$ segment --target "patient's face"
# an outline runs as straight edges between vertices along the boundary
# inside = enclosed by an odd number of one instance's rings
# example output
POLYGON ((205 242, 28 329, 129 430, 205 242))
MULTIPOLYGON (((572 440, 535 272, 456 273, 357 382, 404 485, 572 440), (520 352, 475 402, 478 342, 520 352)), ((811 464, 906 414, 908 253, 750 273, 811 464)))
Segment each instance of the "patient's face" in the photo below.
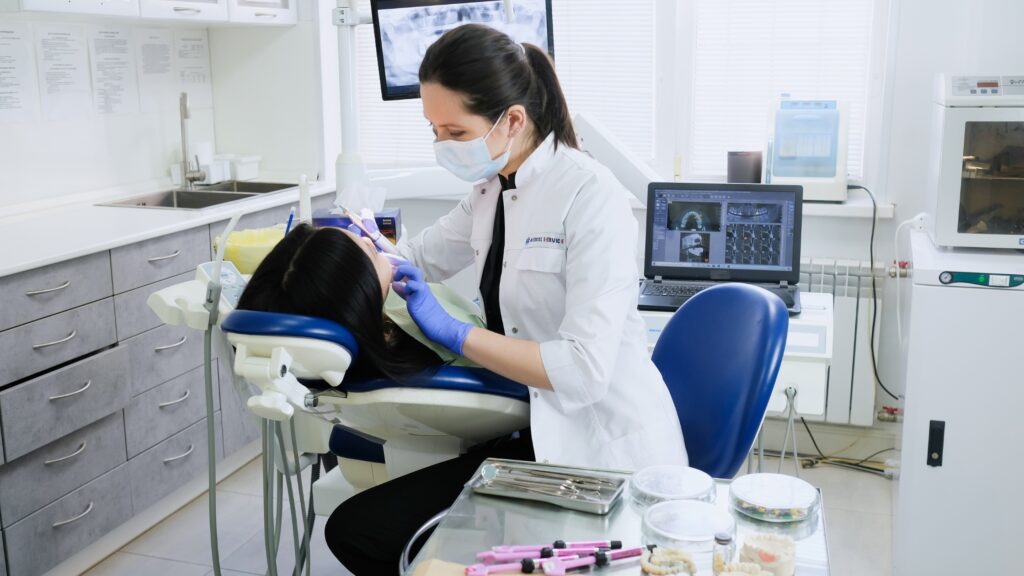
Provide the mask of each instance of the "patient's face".
POLYGON ((370 239, 359 235, 354 234, 342 228, 342 232, 349 236, 367 255, 370 259, 376 271, 381 287, 384 298, 387 298, 393 277, 393 273, 391 264, 389 260, 378 252, 370 239))

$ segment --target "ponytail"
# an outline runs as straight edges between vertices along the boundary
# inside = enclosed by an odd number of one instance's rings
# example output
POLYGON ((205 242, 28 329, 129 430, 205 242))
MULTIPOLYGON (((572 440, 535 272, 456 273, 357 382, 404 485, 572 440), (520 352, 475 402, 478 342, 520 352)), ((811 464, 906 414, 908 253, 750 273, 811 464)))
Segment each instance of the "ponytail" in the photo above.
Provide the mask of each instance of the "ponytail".
POLYGON ((542 139, 549 134, 554 133, 556 145, 560 143, 573 148, 578 148, 577 138, 566 100, 556 73, 553 62, 549 55, 534 44, 522 44, 532 73, 531 94, 529 101, 539 103, 538 110, 534 112, 528 109, 528 113, 533 120, 542 139))
POLYGON ((578 149, 578 143, 567 104, 551 59, 541 48, 531 44, 518 44, 506 34, 488 26, 477 24, 466 24, 449 30, 428 48, 419 70, 419 83, 433 82, 461 94, 467 110, 495 122, 510 107, 517 104, 522 105, 535 127, 535 145, 539 144, 552 133, 556 149, 559 144, 578 149))

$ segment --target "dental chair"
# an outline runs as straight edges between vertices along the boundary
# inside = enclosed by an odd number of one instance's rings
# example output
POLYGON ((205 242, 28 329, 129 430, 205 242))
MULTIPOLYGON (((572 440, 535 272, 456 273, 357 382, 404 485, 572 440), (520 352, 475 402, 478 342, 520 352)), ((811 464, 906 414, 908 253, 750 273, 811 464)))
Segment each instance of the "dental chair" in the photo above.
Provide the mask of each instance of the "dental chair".
POLYGON ((234 373, 263 392, 248 399, 247 404, 256 415, 271 419, 294 418, 302 468, 314 462, 319 454, 334 453, 340 464, 313 485, 316 515, 328 515, 347 497, 397 476, 458 456, 474 445, 527 427, 530 419, 527 388, 484 369, 448 366, 400 384, 387 379, 353 380, 345 374, 359 353, 356 341, 346 328, 325 319, 235 309, 224 318, 220 326, 235 350, 234 373))
POLYGON ((761 426, 783 357, 788 331, 789 315, 781 299, 766 290, 749 284, 729 283, 707 288, 686 301, 677 311, 665 327, 652 354, 652 360, 662 374, 672 396, 682 428, 690 466, 701 470, 716 478, 733 478, 750 451, 761 426), (703 327, 698 333, 693 327, 703 327))

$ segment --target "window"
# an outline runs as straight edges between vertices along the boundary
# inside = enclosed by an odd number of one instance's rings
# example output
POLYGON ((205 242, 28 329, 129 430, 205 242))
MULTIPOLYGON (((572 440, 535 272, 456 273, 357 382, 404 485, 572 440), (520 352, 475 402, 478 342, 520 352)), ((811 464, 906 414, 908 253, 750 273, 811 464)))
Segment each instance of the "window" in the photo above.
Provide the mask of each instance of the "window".
POLYGON ((690 69, 691 95, 682 149, 685 178, 725 175, 728 150, 762 150, 767 139, 771 107, 784 92, 796 99, 837 99, 845 102, 849 113, 848 172, 852 179, 862 179, 864 167, 866 120, 871 97, 871 73, 875 0, 692 0, 692 40, 690 69))
MULTIPOLYGON (((553 0, 552 13, 556 66, 572 113, 587 113, 606 127, 642 158, 653 159, 654 113, 654 42, 655 0, 630 0, 627 11, 622 4, 612 10, 598 10, 591 0, 553 0)), ((435 164, 432 146, 433 136, 423 115, 420 99, 383 102, 381 98, 372 26, 359 26, 357 30, 357 69, 360 147, 364 160, 370 167, 431 166, 435 164)), ((364 13, 370 13, 369 0, 361 0, 358 9, 364 13)))

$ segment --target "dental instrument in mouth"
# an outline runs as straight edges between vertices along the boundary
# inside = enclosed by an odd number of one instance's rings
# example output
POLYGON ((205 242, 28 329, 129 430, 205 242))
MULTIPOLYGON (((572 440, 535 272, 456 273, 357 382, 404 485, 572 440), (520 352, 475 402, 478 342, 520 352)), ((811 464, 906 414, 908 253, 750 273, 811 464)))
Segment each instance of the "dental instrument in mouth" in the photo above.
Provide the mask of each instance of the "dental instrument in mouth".
POLYGON ((366 227, 361 216, 336 201, 334 205, 343 215, 347 216, 366 237, 370 238, 373 243, 381 252, 394 255, 398 254, 397 248, 385 237, 381 234, 379 230, 372 232, 366 227))

